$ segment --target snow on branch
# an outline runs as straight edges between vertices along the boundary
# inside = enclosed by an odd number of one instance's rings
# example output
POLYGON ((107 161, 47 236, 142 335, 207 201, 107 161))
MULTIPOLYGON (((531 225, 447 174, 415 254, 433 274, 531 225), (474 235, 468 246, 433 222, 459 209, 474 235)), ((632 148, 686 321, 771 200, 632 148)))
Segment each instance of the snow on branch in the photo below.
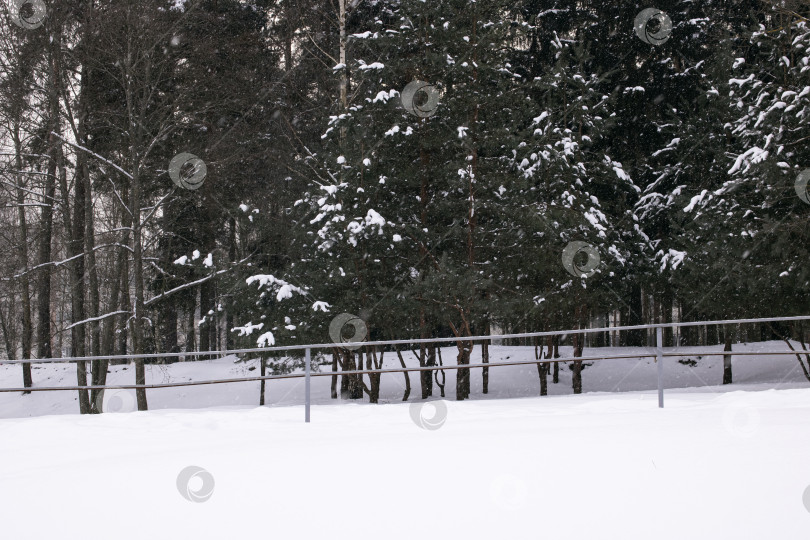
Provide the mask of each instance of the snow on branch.
POLYGON ((64 142, 73 147, 88 153, 93 156, 107 164, 113 167, 120 172, 125 175, 128 179, 132 180, 133 179, 132 175, 123 169, 113 162, 86 148, 73 142, 69 141, 57 133, 51 131, 51 134, 60 139, 64 142))
POLYGON ((260 274, 247 278, 246 282, 249 286, 257 281, 259 289, 269 286, 274 286, 278 287, 276 298, 278 302, 292 297, 294 292, 304 295, 307 295, 307 291, 301 288, 291 284, 272 275, 260 274))
POLYGON ((126 314, 131 313, 128 311, 115 311, 102 315, 85 319, 84 320, 75 322, 65 328, 65 330, 69 330, 77 326, 83 325, 91 322, 98 321, 114 316, 121 314, 126 314))
POLYGON ((170 290, 155 296, 144 302, 144 305, 147 306, 155 302, 182 290, 198 285, 227 272, 238 266, 248 260, 248 258, 244 258, 236 263, 231 267, 216 271, 200 279, 181 285, 170 290))

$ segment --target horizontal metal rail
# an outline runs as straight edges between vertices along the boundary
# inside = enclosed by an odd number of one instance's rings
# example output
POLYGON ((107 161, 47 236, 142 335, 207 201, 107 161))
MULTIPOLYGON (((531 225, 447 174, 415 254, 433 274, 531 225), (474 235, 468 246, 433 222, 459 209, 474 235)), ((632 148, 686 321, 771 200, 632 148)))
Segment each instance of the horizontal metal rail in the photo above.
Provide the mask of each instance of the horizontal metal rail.
MULTIPOLYGON (((594 357, 565 358, 524 361, 514 361, 490 363, 432 366, 370 370, 311 372, 310 377, 364 374, 389 373, 396 373, 416 371, 431 371, 512 365, 564 362, 575 360, 584 361, 623 358, 639 358, 652 356, 648 354, 635 355, 606 356, 594 357)), ((0 392, 43 391, 74 390, 112 388, 118 389, 163 388, 167 387, 193 385, 191 381, 173 383, 162 383, 155 385, 92 386, 53 387, 4 389, 0 389, 0 392)), ((193 384, 215 384, 287 378, 302 378, 307 375, 303 373, 287 374, 279 376, 269 376, 232 379, 220 379, 194 382, 193 384)))
MULTIPOLYGON (((569 335, 605 332, 614 332, 649 329, 757 323, 766 322, 785 322, 810 320, 810 316, 801 316, 743 319, 651 324, 613 327, 591 328, 480 336, 368 341, 350 343, 354 346, 377 346, 440 343, 475 342, 481 341, 569 335)), ((320 344, 311 344, 270 347, 188 352, 90 356, 36 359, 20 359, 16 360, 0 359, 0 364, 49 363, 70 363, 91 361, 134 359, 153 359, 196 356, 220 356, 238 354, 255 354, 291 351, 304 351, 308 349, 325 349, 342 348, 343 343, 322 343, 320 344)))
MULTIPOLYGON (((750 356, 773 355, 793 355, 810 354, 810 351, 796 350, 798 351, 742 351, 738 352, 732 351, 717 351, 711 352, 695 351, 678 353, 676 352, 664 352, 662 356, 667 357, 700 356, 750 356)), ((647 355, 651 357, 656 355, 647 355)))
POLYGON ((654 357, 656 362, 659 409, 664 407, 663 357, 706 356, 797 355, 810 355, 809 351, 746 351, 742 352, 726 351, 678 351, 678 346, 666 352, 663 346, 663 328, 810 320, 810 316, 785 317, 668 323, 601 328, 592 328, 499 335, 357 342, 350 342, 351 347, 402 345, 411 345, 427 343, 469 343, 477 341, 497 340, 636 330, 655 329, 656 342, 655 346, 642 345, 649 352, 640 354, 623 354, 508 361, 504 362, 392 368, 388 369, 311 372, 311 349, 339 349, 348 343, 317 344, 243 349, 227 351, 208 351, 177 353, 159 353, 14 360, 0 360, 0 364, 62 363, 112 360, 199 356, 217 356, 237 354, 258 354, 291 351, 304 351, 305 368, 303 373, 195 381, 186 381, 151 384, 0 388, 0 393, 7 392, 112 390, 138 390, 284 379, 305 378, 305 422, 310 422, 311 391, 310 384, 312 377, 418 372, 486 368, 510 365, 535 365, 565 362, 575 362, 654 357))
MULTIPOLYGON (((325 371, 311 372, 310 377, 341 376, 363 374, 376 374, 471 369, 507 366, 564 363, 576 361, 594 361, 618 359, 639 359, 657 356, 654 352, 643 354, 630 354, 551 358, 538 360, 514 361, 453 365, 432 366, 346 371, 325 371)), ((183 381, 175 383, 163 383, 139 385, 99 385, 77 386, 38 387, 18 388, 0 388, 0 393, 42 391, 62 391, 130 389, 151 389, 218 384, 230 384, 242 382, 252 382, 266 380, 300 378, 306 378, 306 372, 277 375, 195 381, 183 381)), ((694 355, 709 356, 780 355, 810 354, 802 351, 773 351, 751 352, 720 351, 708 353, 701 352, 663 353, 664 357, 680 357, 694 355)))

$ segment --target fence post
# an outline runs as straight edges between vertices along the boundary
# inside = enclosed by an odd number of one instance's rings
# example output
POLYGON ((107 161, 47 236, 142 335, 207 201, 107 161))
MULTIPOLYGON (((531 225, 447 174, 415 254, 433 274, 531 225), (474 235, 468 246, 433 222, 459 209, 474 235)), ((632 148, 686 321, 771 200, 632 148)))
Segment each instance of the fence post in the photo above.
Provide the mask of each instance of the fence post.
POLYGON ((310 406, 311 394, 310 383, 311 361, 310 348, 306 348, 305 351, 305 422, 308 423, 310 422, 310 406))
POLYGON ((658 396, 659 408, 664 408, 663 367, 663 328, 659 326, 656 329, 656 352, 657 372, 658 396))

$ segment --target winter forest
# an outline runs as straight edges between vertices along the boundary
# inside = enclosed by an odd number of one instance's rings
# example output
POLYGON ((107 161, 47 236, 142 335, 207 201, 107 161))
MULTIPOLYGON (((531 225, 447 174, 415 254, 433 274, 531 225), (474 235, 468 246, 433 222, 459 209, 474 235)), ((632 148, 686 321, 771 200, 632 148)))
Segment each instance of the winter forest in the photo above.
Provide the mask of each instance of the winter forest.
MULTIPOLYGON (((474 347, 486 361, 488 344, 464 341, 468 336, 651 323, 804 315, 810 314, 810 193, 810 2, 804 0, 676 0, 636 1, 545 0, 7 0, 0 8, 0 353, 9 359, 213 351, 334 341, 329 327, 343 313, 364 340, 451 337, 457 354, 443 361, 468 365, 474 347)), ((665 345, 705 345, 806 338, 801 324, 694 327, 664 332, 665 345)), ((320 356, 325 370, 379 369, 383 352, 359 345, 320 356)), ((654 335, 641 331, 561 338, 580 358, 587 347, 651 345, 654 335)), ((71 364, 78 386, 106 384, 107 361, 71 364)), ((341 377, 341 396, 375 400, 375 377, 341 377)), ((389 358, 414 353, 423 367, 437 365, 435 344, 389 352, 389 358)), ((268 373, 286 373, 301 366, 302 357, 268 354, 268 373)), ((464 400, 470 393, 470 371, 460 371, 448 398, 464 400)), ((130 383, 144 384, 146 366, 179 359, 136 359, 130 383)), ((22 387, 38 383, 29 363, 13 366, 22 387)), ((95 390, 78 393, 81 413, 96 412, 95 390)), ((582 362, 573 362, 573 393, 581 392, 582 362)), ((417 379, 423 398, 433 389, 430 374, 417 379)), ((523 344, 553 349, 561 339, 523 344)), ((145 391, 138 391, 138 409, 148 409, 145 391)), ((550 367, 537 368, 544 386, 550 367)))

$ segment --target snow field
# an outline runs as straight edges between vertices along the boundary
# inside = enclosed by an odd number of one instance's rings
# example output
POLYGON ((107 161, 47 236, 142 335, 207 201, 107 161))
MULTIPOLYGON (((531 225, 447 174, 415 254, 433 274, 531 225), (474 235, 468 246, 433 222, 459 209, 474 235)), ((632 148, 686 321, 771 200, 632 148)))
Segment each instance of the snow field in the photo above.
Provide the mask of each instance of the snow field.
MULTIPOLYGON (((801 499, 810 482, 806 453, 810 437, 810 390, 795 389, 721 393, 670 393, 665 409, 659 409, 653 392, 458 402, 446 401, 446 421, 436 430, 422 429, 412 420, 408 404, 314 406, 312 424, 302 423, 303 407, 190 411, 168 410, 91 416, 65 415, 0 421, 3 457, 0 461, 0 522, 6 538, 75 538, 97 536, 120 539, 277 537, 284 538, 513 538, 517 539, 560 538, 806 538, 810 516, 801 499), (178 473, 193 464, 209 472, 215 483, 210 499, 196 504, 183 497, 176 486, 178 473)), ((200 491, 199 478, 188 487, 200 491)))

